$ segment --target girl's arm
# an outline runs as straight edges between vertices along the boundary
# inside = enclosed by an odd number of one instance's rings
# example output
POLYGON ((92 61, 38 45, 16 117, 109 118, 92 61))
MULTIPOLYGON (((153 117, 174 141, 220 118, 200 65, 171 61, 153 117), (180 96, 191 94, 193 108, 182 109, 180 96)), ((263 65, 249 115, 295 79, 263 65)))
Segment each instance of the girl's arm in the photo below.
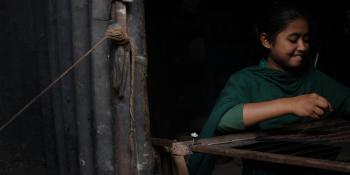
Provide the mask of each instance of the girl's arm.
POLYGON ((276 99, 274 100, 262 102, 244 104, 243 111, 243 121, 245 128, 259 123, 263 121, 284 115, 289 114, 293 114, 302 117, 308 117, 316 119, 320 119, 325 113, 332 110, 331 104, 323 97, 315 93, 310 93, 312 94, 307 94, 294 97, 276 99))

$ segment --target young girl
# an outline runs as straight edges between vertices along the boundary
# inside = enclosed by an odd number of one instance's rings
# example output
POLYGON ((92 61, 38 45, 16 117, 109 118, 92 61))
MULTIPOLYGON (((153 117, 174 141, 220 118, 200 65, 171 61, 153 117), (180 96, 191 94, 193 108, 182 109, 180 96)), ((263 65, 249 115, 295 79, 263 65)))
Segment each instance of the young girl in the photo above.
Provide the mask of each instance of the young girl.
MULTIPOLYGON (((259 129, 277 128, 290 123, 299 122, 306 122, 314 120, 318 120, 328 116, 350 114, 350 89, 345 87, 321 72, 312 68, 307 56, 310 47, 309 40, 309 30, 308 17, 296 8, 285 6, 278 6, 273 9, 265 12, 270 14, 258 24, 258 33, 261 45, 267 50, 267 55, 260 62, 259 66, 248 67, 233 74, 229 79, 225 87, 222 91, 210 116, 201 133, 201 138, 211 137, 217 134, 225 134, 239 130, 244 130, 251 127, 255 127, 259 129)), ((201 175, 210 174, 214 161, 211 156, 202 154, 195 154, 189 158, 189 169, 191 174, 201 175)), ((273 168, 255 162, 255 165, 244 163, 244 169, 243 174, 289 174, 290 169, 273 168)))

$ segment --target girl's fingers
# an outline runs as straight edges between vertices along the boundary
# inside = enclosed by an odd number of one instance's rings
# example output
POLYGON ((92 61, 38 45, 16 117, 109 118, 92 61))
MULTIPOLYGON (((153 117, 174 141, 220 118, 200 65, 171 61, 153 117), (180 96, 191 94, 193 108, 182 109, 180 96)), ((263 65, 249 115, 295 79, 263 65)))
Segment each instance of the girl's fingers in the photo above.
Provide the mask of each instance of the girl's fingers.
POLYGON ((320 119, 320 117, 314 112, 313 114, 312 112, 311 118, 316 119, 320 119))
POLYGON ((324 109, 317 107, 316 107, 313 112, 319 117, 322 117, 325 113, 324 109))
POLYGON ((318 98, 316 102, 316 105, 321 108, 328 111, 332 111, 333 110, 331 105, 329 101, 325 98, 321 96, 318 96, 318 98))

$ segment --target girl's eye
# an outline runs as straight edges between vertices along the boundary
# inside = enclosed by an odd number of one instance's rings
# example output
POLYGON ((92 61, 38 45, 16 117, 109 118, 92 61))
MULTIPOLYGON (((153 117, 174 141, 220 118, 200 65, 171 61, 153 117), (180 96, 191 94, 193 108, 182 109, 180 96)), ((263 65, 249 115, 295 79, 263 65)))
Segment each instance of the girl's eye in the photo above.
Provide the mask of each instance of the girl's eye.
POLYGON ((288 40, 292 43, 296 43, 298 39, 296 38, 289 38, 288 40))
POLYGON ((300 36, 296 36, 290 37, 289 36, 288 41, 292 43, 297 43, 299 39, 302 39, 303 42, 308 43, 309 42, 309 38, 306 34, 306 36, 301 36, 303 37, 300 36))

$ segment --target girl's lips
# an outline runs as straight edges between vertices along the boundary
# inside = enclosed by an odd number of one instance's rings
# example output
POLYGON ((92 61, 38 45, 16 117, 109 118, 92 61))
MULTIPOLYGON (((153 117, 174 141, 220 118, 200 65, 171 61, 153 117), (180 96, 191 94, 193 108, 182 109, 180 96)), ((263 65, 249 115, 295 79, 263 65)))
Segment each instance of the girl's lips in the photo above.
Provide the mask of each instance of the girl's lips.
POLYGON ((298 58, 302 59, 304 57, 301 55, 295 55, 291 57, 294 58, 298 58))
POLYGON ((291 57, 291 61, 296 62, 302 62, 303 58, 303 57, 299 55, 300 56, 293 56, 291 57))

